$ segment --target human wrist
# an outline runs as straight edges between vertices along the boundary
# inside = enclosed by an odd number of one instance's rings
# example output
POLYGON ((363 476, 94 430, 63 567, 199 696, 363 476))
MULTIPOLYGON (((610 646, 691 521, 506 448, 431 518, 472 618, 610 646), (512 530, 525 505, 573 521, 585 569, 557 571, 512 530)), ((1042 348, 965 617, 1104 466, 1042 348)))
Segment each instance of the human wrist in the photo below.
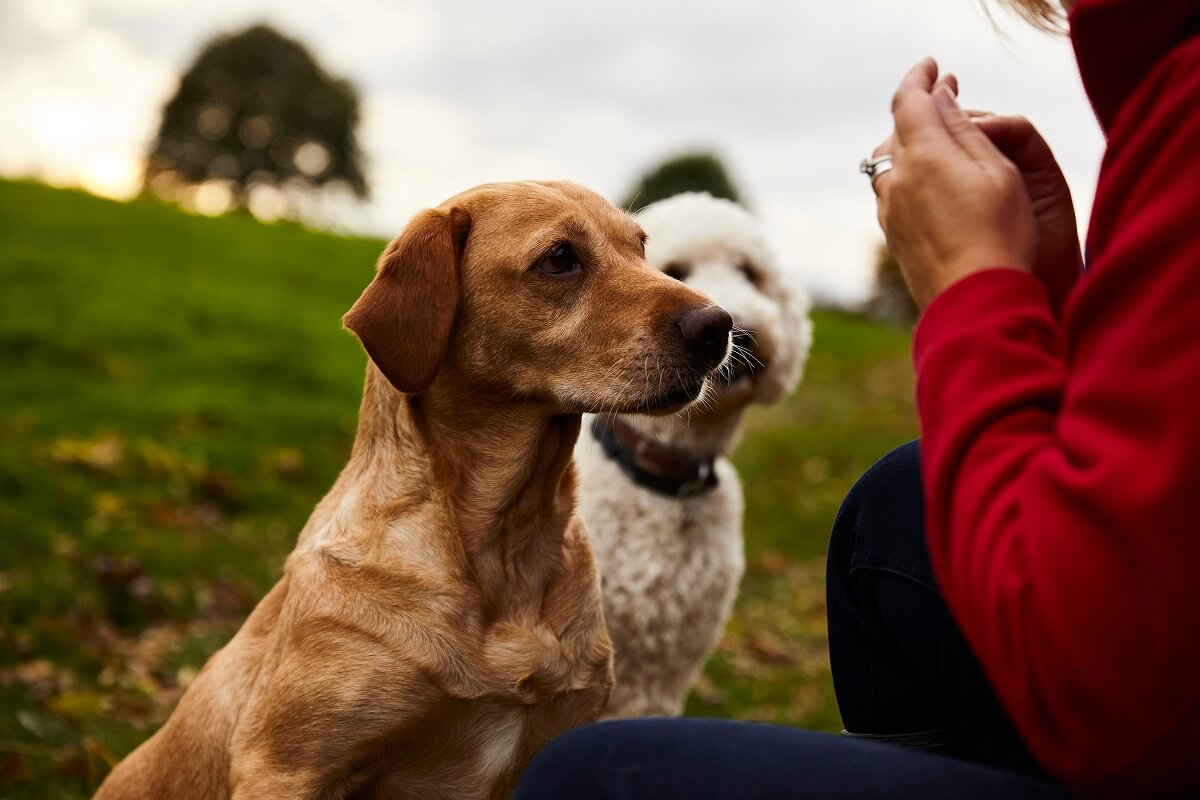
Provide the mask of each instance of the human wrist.
POLYGON ((974 272, 949 285, 921 312, 914 330, 913 351, 918 366, 923 356, 943 338, 957 335, 963 330, 993 317, 1003 316, 1016 306, 1050 308, 1044 287, 1030 272, 1004 267, 991 267, 974 272))
POLYGON ((977 273, 993 269, 1010 269, 1027 273, 1032 271, 1027 258, 1011 250, 994 249, 966 254, 946 262, 938 269, 932 271, 928 278, 920 287, 914 282, 914 300, 920 309, 925 309, 939 296, 952 286, 977 273))

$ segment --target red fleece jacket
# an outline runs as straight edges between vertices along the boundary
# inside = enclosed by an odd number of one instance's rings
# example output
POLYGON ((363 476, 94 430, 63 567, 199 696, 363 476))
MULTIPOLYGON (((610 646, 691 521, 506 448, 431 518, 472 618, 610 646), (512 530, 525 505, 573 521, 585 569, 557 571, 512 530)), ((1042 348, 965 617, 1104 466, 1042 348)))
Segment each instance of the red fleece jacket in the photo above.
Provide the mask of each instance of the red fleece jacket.
POLYGON ((1200 3, 1195 0, 1081 0, 1070 21, 1083 81, 1108 138, 1088 239, 1089 267, 1060 306, 1034 276, 1011 269, 989 269, 954 284, 928 307, 913 338, 930 540, 934 567, 946 598, 1004 705, 1035 755, 1050 771, 1082 790, 1176 791, 1200 786, 1200 3))

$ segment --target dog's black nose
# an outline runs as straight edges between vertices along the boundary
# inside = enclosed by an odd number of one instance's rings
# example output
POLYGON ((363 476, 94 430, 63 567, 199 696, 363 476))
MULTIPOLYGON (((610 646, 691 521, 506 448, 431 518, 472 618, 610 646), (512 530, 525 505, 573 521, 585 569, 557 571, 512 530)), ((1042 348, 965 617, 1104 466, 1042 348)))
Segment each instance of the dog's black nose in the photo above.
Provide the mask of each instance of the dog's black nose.
POLYGON ((711 369, 719 365, 724 358, 728 347, 730 332, 733 324, 731 316, 723 309, 714 305, 689 308, 678 319, 676 323, 688 347, 703 361, 705 369, 711 369))

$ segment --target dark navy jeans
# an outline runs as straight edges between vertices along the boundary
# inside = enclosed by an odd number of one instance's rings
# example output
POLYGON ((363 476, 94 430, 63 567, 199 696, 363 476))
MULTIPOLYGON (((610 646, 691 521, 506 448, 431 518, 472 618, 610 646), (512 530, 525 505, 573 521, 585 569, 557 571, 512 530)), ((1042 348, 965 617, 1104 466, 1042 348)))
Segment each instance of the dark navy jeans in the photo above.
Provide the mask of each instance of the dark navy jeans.
POLYGON ((924 531, 924 503, 917 441, 891 452, 870 469, 848 494, 834 523, 828 556, 827 593, 830 656, 836 695, 846 731, 888 738, 905 745, 1034 775, 1043 774, 1010 723, 941 597, 932 571, 924 531))
POLYGON ((516 800, 551 798, 632 800, 814 798, 1067 798, 1066 790, 1045 779, 1008 721, 941 598, 930 567, 923 526, 924 514, 918 450, 914 442, 889 454, 870 469, 848 494, 835 522, 830 544, 827 580, 830 651, 836 693, 845 726, 855 736, 841 737, 778 726, 700 719, 651 719, 600 723, 567 733, 544 749, 524 775, 516 800))

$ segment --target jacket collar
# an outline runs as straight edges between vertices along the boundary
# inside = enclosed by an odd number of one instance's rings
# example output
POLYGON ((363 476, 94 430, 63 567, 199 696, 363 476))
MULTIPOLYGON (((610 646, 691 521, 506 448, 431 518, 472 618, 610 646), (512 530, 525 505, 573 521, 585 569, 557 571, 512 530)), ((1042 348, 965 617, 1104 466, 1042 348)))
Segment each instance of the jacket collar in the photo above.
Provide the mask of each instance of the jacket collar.
POLYGON ((1102 127, 1108 133, 1125 103, 1144 77, 1178 44, 1200 32, 1200 4, 1194 0, 1080 0, 1070 16, 1071 37, 1084 86, 1102 127))

